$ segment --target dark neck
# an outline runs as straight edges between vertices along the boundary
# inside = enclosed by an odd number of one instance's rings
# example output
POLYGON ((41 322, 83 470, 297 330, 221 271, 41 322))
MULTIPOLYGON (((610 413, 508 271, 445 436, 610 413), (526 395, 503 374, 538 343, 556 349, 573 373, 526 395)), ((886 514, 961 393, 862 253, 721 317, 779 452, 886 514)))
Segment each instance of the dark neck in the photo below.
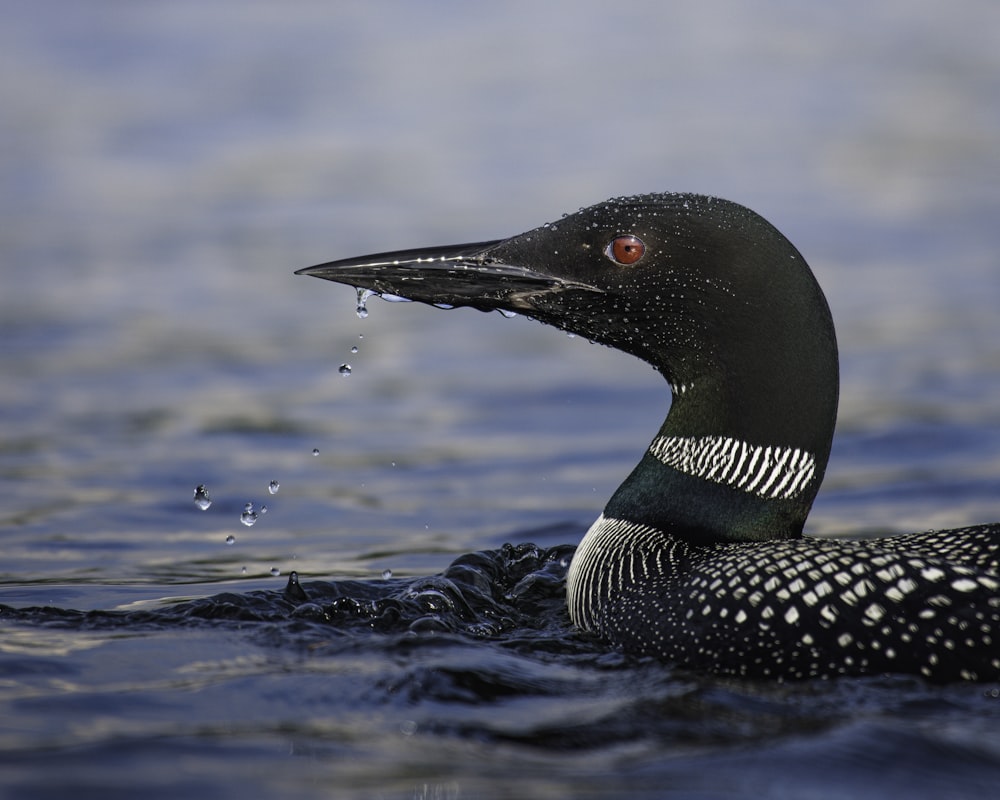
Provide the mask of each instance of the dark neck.
POLYGON ((703 544, 726 541, 758 541, 799 537, 822 476, 822 469, 816 468, 811 484, 803 494, 790 498, 762 496, 726 483, 721 483, 668 466, 648 451, 637 466, 611 498, 604 510, 604 517, 626 520, 652 527, 693 544, 703 544))
POLYGON ((770 324, 762 322, 763 336, 735 338, 724 355, 663 369, 675 389, 671 409, 650 449, 608 503, 604 515, 649 525, 693 543, 716 541, 753 541, 799 537, 823 477, 830 452, 836 416, 839 380, 836 345, 829 313, 821 296, 806 319, 788 319, 789 313, 775 312, 770 324), (802 331, 801 336, 789 337, 784 331, 802 331))

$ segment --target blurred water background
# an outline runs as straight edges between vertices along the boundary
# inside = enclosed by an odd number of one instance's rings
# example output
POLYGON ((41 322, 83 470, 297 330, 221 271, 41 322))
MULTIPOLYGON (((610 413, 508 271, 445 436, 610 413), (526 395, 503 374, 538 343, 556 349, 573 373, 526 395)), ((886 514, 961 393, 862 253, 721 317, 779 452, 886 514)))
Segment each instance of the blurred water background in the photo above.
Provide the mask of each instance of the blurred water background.
MULTIPOLYGON (((281 589, 293 569, 305 580, 411 578, 440 572, 456 556, 505 543, 574 544, 649 442, 669 404, 665 384, 646 364, 523 319, 373 301, 360 321, 351 289, 291 275, 296 268, 365 252, 504 237, 614 195, 675 189, 716 194, 755 208, 797 244, 825 289, 838 327, 842 366, 841 414, 831 464, 807 530, 820 535, 872 535, 1000 520, 1000 6, 990 0, 850 0, 835 4, 645 1, 508 3, 0 2, 0 604, 79 610, 153 608, 173 598, 281 589), (269 506, 251 528, 239 520, 246 503, 269 506), (191 500, 202 483, 214 501, 204 513, 191 500)), ((1000 784, 1000 702, 983 687, 930 688, 904 679, 779 689, 679 677, 661 665, 534 656, 461 641, 417 655, 368 640, 337 656, 313 657, 287 630, 276 647, 234 624, 205 629, 69 629, 38 624, 0 628, 0 794, 11 797, 177 797, 577 797, 591 794, 678 797, 981 797, 1000 784), (463 674, 463 693, 434 691, 450 668, 463 674)))

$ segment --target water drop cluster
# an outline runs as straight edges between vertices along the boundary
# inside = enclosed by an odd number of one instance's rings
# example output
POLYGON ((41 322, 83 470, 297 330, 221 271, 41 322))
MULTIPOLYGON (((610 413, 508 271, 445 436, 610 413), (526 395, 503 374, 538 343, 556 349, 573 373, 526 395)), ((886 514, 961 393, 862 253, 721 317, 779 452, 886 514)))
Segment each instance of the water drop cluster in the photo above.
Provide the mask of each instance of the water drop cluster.
MULTIPOLYGON (((261 504, 257 509, 252 501, 245 504, 240 515, 240 522, 247 527, 252 527, 257 523, 260 517, 268 512, 268 505, 261 504)), ((194 490, 194 502, 199 509, 206 510, 213 504, 205 485, 199 484, 194 490)), ((271 480, 267 486, 267 490, 270 495, 275 495, 279 491, 280 483, 276 480, 271 480)), ((224 540, 226 545, 233 546, 237 540, 235 534, 227 534, 224 540)), ((247 570, 243 566, 241 574, 246 574, 247 570)), ((318 454, 318 450, 314 450, 314 455, 318 454)), ((272 574, 281 574, 273 571, 272 574)))

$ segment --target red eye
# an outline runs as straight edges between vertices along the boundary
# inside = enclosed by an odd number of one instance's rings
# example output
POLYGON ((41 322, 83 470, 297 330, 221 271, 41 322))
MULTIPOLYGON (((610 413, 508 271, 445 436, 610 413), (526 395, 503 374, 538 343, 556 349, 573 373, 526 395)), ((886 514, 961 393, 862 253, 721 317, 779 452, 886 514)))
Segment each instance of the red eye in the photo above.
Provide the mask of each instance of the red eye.
POLYGON ((609 243, 605 251, 605 255, 614 262, 624 265, 632 265, 643 257, 645 250, 645 245, 640 239, 632 235, 623 235, 615 238, 609 243))

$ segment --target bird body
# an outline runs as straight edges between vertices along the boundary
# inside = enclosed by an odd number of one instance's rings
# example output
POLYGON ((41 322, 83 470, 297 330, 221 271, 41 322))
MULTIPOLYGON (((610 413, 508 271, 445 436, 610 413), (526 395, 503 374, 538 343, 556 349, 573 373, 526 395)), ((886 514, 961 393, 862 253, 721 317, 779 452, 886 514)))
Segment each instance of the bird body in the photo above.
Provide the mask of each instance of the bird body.
POLYGON ((782 679, 895 672, 920 674, 931 680, 1000 680, 1000 566, 1000 524, 856 542, 803 537, 802 530, 829 459, 837 409, 839 366, 833 322, 825 297, 801 254, 773 226, 744 206, 699 194, 657 194, 612 199, 510 239, 348 258, 299 272, 421 302, 520 313, 642 358, 664 375, 672 393, 671 409, 641 461, 618 489, 576 550, 567 578, 568 609, 574 623, 633 653, 655 656, 678 665, 723 674, 782 679))

